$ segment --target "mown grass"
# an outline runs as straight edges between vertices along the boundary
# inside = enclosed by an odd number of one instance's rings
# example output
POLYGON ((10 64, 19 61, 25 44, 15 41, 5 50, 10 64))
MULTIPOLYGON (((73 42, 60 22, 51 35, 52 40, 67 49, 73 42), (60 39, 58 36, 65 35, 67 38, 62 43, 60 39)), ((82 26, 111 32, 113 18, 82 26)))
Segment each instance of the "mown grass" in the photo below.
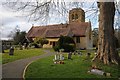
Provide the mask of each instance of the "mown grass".
MULTIPOLYGON (((58 79, 62 78, 66 78, 64 79, 69 78, 76 79, 80 78, 84 79, 82 78, 111 78, 111 77, 102 76, 98 75, 94 75, 86 72, 88 72, 88 70, 90 70, 92 64, 91 59, 92 59, 94 54, 92 52, 91 58, 89 59, 86 58, 86 51, 84 50, 80 51, 84 54, 82 56, 76 55, 72 55, 72 60, 68 60, 67 58, 67 54, 64 54, 65 58, 64 62, 66 63, 64 64, 54 64, 53 62, 54 56, 49 57, 41 59, 38 60, 29 65, 29 66, 26 72, 25 77, 27 79, 36 78, 47 79, 45 78, 49 79, 47 78, 53 79, 58 78, 56 79, 60 78, 58 79)), ((114 78, 120 77, 119 73, 120 73, 119 69, 117 68, 120 68, 116 65, 112 65, 108 66, 109 65, 104 65, 101 63, 100 62, 99 66, 103 71, 108 72, 112 74, 112 78, 114 78)))
POLYGON ((10 56, 9 54, 9 50, 5 50, 5 53, 2 53, 2 64, 3 64, 14 61, 19 59, 23 59, 26 58, 40 55, 46 53, 41 49, 26 49, 22 50, 14 50, 14 55, 10 56))

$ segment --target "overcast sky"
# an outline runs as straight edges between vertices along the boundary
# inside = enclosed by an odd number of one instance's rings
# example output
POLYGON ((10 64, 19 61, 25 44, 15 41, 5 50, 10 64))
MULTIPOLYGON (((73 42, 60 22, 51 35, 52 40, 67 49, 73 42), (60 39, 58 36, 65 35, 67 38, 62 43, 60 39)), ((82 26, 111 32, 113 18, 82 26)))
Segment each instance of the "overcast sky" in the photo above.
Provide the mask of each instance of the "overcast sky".
MULTIPOLYGON (((0 32, 1 36, 0 36, 3 40, 4 39, 8 38, 8 36, 10 33, 10 32, 14 30, 17 25, 18 27, 21 31, 28 31, 32 26, 32 24, 37 25, 43 25, 38 22, 37 22, 33 21, 35 22, 32 21, 28 22, 28 19, 24 17, 20 17, 23 16, 22 12, 13 12, 9 9, 3 6, 2 7, 2 2, 0 2, 0 32)), ((58 19, 57 21, 55 16, 51 16, 54 17, 54 19, 52 18, 50 22, 48 23, 51 24, 56 24, 64 22, 63 20, 62 22, 63 19, 66 20, 64 17, 59 20, 58 19)), ((92 21, 92 26, 94 27, 98 27, 98 24, 97 23, 93 23, 92 21)), ((87 21, 90 19, 85 20, 87 21)))
POLYGON ((23 13, 19 12, 14 12, 10 10, 3 6, 2 7, 2 3, 0 3, 0 17, 1 15, 0 20, 0 28, 1 38, 5 38, 4 39, 9 37, 7 36, 11 33, 10 32, 14 30, 17 25, 18 27, 21 31, 28 31, 31 27, 33 23, 34 25, 34 22, 28 22, 28 18, 27 20, 24 16, 23 18, 21 14, 23 13))

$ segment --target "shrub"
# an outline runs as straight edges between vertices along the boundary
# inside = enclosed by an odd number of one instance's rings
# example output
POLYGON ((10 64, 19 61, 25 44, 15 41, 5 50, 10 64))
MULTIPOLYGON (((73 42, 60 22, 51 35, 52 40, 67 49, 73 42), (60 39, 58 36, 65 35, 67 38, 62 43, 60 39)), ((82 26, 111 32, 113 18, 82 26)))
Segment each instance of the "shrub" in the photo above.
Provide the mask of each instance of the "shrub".
POLYGON ((41 44, 42 47, 44 44, 48 44, 49 41, 44 38, 36 38, 34 41, 35 44, 41 44))
POLYGON ((30 44, 30 46, 34 46, 34 48, 39 48, 39 47, 38 43, 33 42, 33 43, 30 44))
POLYGON ((60 51, 58 50, 60 49, 58 45, 57 45, 52 48, 56 51, 60 51))
POLYGON ((73 43, 73 45, 67 44, 63 45, 62 48, 63 48, 65 52, 71 52, 75 51, 75 47, 73 43))
POLYGON ((53 48, 56 52, 57 51, 60 49, 64 49, 65 52, 73 52, 75 49, 75 44, 74 40, 70 37, 66 36, 61 36, 59 40, 58 39, 58 44, 53 48))
POLYGON ((44 39, 40 39, 40 43, 43 47, 44 44, 48 44, 48 40, 44 39))

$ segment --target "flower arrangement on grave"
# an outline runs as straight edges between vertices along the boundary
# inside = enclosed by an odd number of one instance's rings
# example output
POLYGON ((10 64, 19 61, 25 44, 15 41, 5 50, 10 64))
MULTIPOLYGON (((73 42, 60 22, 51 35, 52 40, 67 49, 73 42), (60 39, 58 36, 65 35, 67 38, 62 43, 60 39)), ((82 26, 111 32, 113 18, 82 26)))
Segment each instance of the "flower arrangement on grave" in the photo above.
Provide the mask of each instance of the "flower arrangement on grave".
POLYGON ((60 51, 61 52, 57 52, 55 55, 55 56, 54 60, 53 58, 54 64, 64 64, 64 60, 63 62, 64 58, 64 55, 63 57, 62 51, 65 51, 62 49, 58 51, 60 51))

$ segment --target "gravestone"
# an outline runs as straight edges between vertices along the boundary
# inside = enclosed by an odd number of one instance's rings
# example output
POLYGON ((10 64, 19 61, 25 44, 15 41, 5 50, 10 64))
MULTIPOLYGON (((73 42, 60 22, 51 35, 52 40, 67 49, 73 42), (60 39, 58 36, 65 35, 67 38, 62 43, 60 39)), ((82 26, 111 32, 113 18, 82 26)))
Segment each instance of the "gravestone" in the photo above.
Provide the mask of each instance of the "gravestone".
POLYGON ((55 59, 55 61, 60 59, 60 58, 58 51, 55 55, 54 61, 55 59))
POLYGON ((9 51, 9 55, 14 55, 14 48, 12 46, 9 51))
POLYGON ((73 52, 69 52, 68 55, 68 59, 71 59, 72 53, 73 52))
POLYGON ((54 59, 56 62, 57 58, 57 55, 55 53, 55 57, 54 59))
POLYGON ((24 44, 24 49, 26 49, 27 48, 27 44, 25 42, 24 44))
POLYGON ((91 53, 87 53, 87 59, 91 59, 90 58, 91 53))
POLYGON ((92 70, 88 71, 90 73, 100 75, 104 75, 106 73, 104 71, 96 69, 90 69, 92 70))
POLYGON ((65 50, 63 49, 58 50, 60 51, 59 58, 60 56, 60 60, 64 60, 64 57, 62 52, 65 50))
POLYGON ((4 46, 2 44, 2 53, 6 53, 4 51, 4 46))
POLYGON ((74 55, 76 55, 77 51, 78 50, 74 51, 74 55))
POLYGON ((64 60, 64 58, 63 54, 60 54, 60 60, 64 60))
POLYGON ((79 53, 77 54, 81 56, 82 54, 79 49, 77 53, 79 53))

